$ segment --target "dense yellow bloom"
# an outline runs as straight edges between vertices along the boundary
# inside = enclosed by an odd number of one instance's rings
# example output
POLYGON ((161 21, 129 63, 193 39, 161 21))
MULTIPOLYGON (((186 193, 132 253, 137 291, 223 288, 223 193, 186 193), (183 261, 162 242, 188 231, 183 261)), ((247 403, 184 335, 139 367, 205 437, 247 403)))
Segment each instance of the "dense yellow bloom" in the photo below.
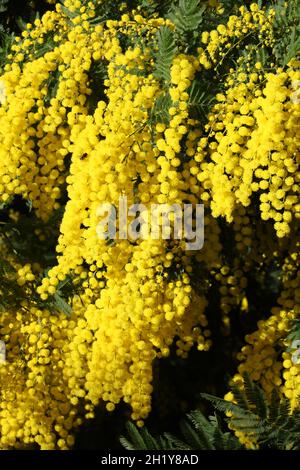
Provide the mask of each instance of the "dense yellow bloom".
POLYGON ((259 192, 261 216, 263 220, 273 219, 277 237, 283 237, 290 233, 290 226, 294 218, 299 219, 299 177, 297 161, 297 153, 299 146, 299 127, 300 107, 290 99, 293 81, 299 80, 300 73, 297 69, 299 64, 295 61, 287 71, 276 74, 267 74, 265 88, 257 96, 250 86, 257 78, 250 75, 248 84, 241 83, 228 89, 225 97, 220 97, 220 102, 215 106, 209 119, 212 123, 208 128, 212 137, 209 143, 210 162, 204 161, 201 166, 202 170, 198 177, 205 182, 210 191, 212 200, 211 206, 214 217, 225 216, 229 223, 233 221, 235 211, 240 205, 249 207, 253 193, 259 192))

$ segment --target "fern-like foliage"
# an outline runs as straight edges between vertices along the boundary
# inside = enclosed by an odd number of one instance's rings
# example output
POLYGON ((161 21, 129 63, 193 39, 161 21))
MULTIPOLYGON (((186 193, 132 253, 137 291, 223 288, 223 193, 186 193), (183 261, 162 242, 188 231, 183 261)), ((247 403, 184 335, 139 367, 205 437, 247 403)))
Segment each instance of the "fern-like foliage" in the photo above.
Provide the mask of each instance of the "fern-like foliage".
POLYGON ((248 375, 244 375, 244 390, 239 389, 236 385, 232 387, 235 403, 204 393, 200 395, 215 408, 215 414, 207 419, 199 409, 187 414, 187 418, 181 425, 182 438, 175 437, 167 432, 157 438, 150 434, 146 428, 140 430, 132 423, 127 424, 128 437, 121 436, 120 442, 127 450, 230 450, 245 449, 236 436, 235 432, 243 433, 249 441, 254 443, 258 449, 300 450, 300 412, 292 413, 287 399, 281 399, 275 389, 269 402, 260 387, 251 381, 248 375), (224 414, 231 414, 231 418, 219 417, 217 412, 224 414), (230 430, 227 428, 230 423, 230 430))
POLYGON ((0 0, 0 13, 2 13, 6 12, 8 8, 8 4, 9 0, 0 0))
POLYGON ((210 84, 210 90, 208 90, 208 84, 204 83, 203 80, 195 79, 192 84, 188 92, 189 94, 188 106, 193 115, 198 119, 202 119, 205 121, 209 108, 212 106, 215 96, 212 91, 212 84, 210 84))
POLYGON ((180 441, 169 436, 169 440, 174 444, 174 449, 191 450, 234 450, 242 448, 242 446, 236 437, 228 431, 224 432, 217 416, 211 416, 207 419, 200 410, 196 410, 187 415, 187 420, 181 424, 181 431, 186 441, 180 441))
POLYGON ((300 412, 291 413, 290 402, 285 398, 280 398, 277 391, 274 389, 270 402, 266 398, 265 394, 259 386, 251 381, 248 375, 244 374, 244 391, 238 391, 236 387, 232 389, 236 403, 231 403, 225 400, 206 394, 201 394, 201 396, 212 404, 215 410, 226 413, 230 412, 232 415, 229 420, 232 428, 236 431, 242 432, 261 449, 265 449, 296 450, 300 449, 300 412))
POLYGON ((186 420, 181 424, 181 429, 183 437, 179 438, 165 432, 163 436, 155 437, 145 428, 139 429, 132 423, 127 424, 128 437, 121 436, 120 440, 121 444, 128 450, 234 450, 241 449, 242 446, 237 438, 231 432, 222 432, 217 416, 210 416, 208 420, 199 409, 187 415, 186 420))
POLYGON ((276 40, 272 51, 277 61, 278 65, 284 66, 293 58, 300 54, 300 0, 290 0, 288 3, 283 0, 279 0, 271 7, 275 9, 274 31, 276 40))
POLYGON ((155 65, 154 76, 159 79, 162 79, 167 85, 170 81, 170 70, 172 62, 177 50, 174 38, 174 33, 167 27, 165 26, 160 28, 157 34, 158 51, 155 55, 155 65))
POLYGON ((120 441, 124 448, 128 450, 167 450, 173 447, 167 437, 153 437, 149 431, 145 427, 141 429, 137 428, 132 422, 128 422, 126 426, 129 438, 122 436, 120 437, 120 441))
POLYGON ((149 121, 150 125, 152 125, 158 123, 163 123, 168 124, 170 119, 169 110, 170 107, 172 103, 172 101, 169 93, 165 93, 167 94, 162 94, 158 96, 151 111, 149 121))
MULTIPOLYGON (((0 24, 0 72, 2 72, 2 69, 6 62, 6 58, 11 46, 14 39, 14 34, 10 33, 0 24)), ((0 206, 0 211, 1 209, 1 204, 0 206)))
POLYGON ((184 35, 189 32, 197 30, 203 19, 203 14, 206 8, 205 4, 201 5, 200 0, 179 0, 179 4, 173 7, 170 12, 169 17, 175 26, 178 33, 184 35))
MULTIPOLYGON (((13 266, 5 259, 0 254, 0 312, 6 311, 17 306, 24 298, 24 292, 15 280, 15 270, 13 266)), ((2 250, 1 241, 0 242, 0 250, 2 250)))
POLYGON ((287 347, 288 345, 287 351, 292 352, 296 351, 295 350, 295 349, 299 349, 300 341, 300 320, 296 318, 293 322, 290 333, 287 337, 287 347))

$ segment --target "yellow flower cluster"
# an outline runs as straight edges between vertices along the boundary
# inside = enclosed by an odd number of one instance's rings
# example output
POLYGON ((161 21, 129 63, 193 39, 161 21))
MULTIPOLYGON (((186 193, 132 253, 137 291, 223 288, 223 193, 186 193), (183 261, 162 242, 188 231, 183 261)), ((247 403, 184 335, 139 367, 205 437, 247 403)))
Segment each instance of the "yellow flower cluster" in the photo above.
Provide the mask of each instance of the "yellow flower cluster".
MULTIPOLYGON (((300 387, 299 342, 290 340, 289 335, 294 322, 300 316, 300 276, 299 267, 300 247, 299 240, 297 239, 291 244, 290 251, 283 265, 283 289, 278 300, 278 306, 272 308, 270 317, 257 323, 258 329, 245 337, 247 345, 243 346, 237 358, 241 363, 238 368, 238 372, 231 381, 243 389, 243 374, 247 373, 252 380, 259 383, 269 397, 275 388, 284 397, 289 399, 292 411, 299 408, 300 387)), ((256 444, 253 436, 235 430, 233 424, 231 427, 241 442, 245 444, 247 448, 255 448, 256 444)), ((224 397, 230 401, 234 401, 234 395, 230 392, 224 397)))
POLYGON ((274 20, 275 10, 270 8, 267 13, 264 9, 259 9, 258 5, 253 3, 248 10, 244 5, 239 8, 239 15, 231 15, 228 20, 227 24, 219 24, 216 29, 209 31, 202 32, 201 42, 205 46, 198 49, 200 63, 207 69, 213 66, 218 70, 225 59, 234 49, 238 48, 242 41, 257 31, 260 45, 272 46, 274 41, 272 33, 272 29, 270 26, 274 20))
POLYGON ((209 189, 212 200, 211 206, 213 217, 223 216, 231 223, 234 218, 234 212, 241 205, 245 207, 250 206, 253 193, 259 193, 261 219, 274 221, 274 227, 279 238, 284 237, 290 233, 290 225, 294 219, 299 219, 299 176, 297 160, 297 153, 299 146, 299 128, 300 106, 291 100, 292 83, 300 78, 299 62, 295 61, 286 71, 280 70, 276 73, 266 74, 263 90, 256 83, 258 78, 256 73, 250 74, 246 83, 242 82, 228 88, 225 94, 218 97, 220 102, 215 106, 209 118, 211 124, 206 125, 211 137, 208 144, 210 157, 210 161, 204 161, 201 166, 202 170, 199 176, 209 189))
MULTIPOLYGON (((247 344, 241 350, 237 357, 241 362, 237 374, 232 378, 232 383, 242 389, 244 388, 243 374, 247 373, 251 379, 259 384, 270 398, 273 390, 277 391, 281 396, 285 396, 290 402, 292 412, 299 409, 300 387, 300 356, 299 341, 291 343, 287 338, 294 320, 298 318, 300 313, 300 274, 297 270, 299 262, 299 245, 298 250, 291 252, 289 261, 283 266, 287 268, 283 291, 278 300, 278 306, 273 308, 269 318, 259 321, 257 330, 245 337, 247 344)), ((236 430, 232 422, 229 426, 244 445, 249 449, 257 449, 258 445, 253 434, 236 430)), ((235 398, 232 392, 228 392, 225 396, 226 400, 234 402, 235 398)), ((228 417, 233 415, 229 412, 228 417)))
POLYGON ((78 416, 75 397, 78 392, 77 382, 82 381, 83 375, 80 368, 78 358, 84 355, 83 346, 92 340, 87 334, 80 344, 73 341, 80 315, 80 304, 69 320, 63 314, 51 313, 45 309, 41 310, 24 301, 22 307, 19 311, 9 311, 1 313, 1 337, 6 345, 7 361, 0 365, 1 385, 0 424, 1 432, 0 449, 15 448, 22 448, 36 444, 43 450, 66 449, 73 445, 74 441, 72 430, 83 422, 78 416), (68 374, 70 365, 72 363, 72 377, 68 374))
MULTIPOLYGON (((133 409, 132 418, 139 420, 145 418, 150 411, 152 364, 153 358, 167 356, 175 335, 179 337, 177 342, 178 354, 184 357, 196 341, 200 350, 207 349, 210 343, 206 320, 203 314, 206 303, 205 297, 198 297, 191 287, 189 273, 192 269, 189 256, 184 254, 179 242, 170 247, 166 241, 144 240, 134 246, 130 240, 119 240, 111 247, 97 236, 98 215, 97 210, 101 203, 109 202, 118 205, 120 193, 128 196, 128 205, 134 202, 135 190, 139 193, 141 202, 181 203, 185 200, 195 201, 195 196, 188 191, 191 179, 188 162, 184 171, 180 169, 181 140, 187 133, 191 150, 198 135, 193 129, 194 121, 188 119, 187 107, 188 89, 194 76, 195 64, 188 56, 180 55, 175 58, 171 71, 171 95, 175 104, 168 110, 171 117, 169 128, 162 123, 156 125, 156 146, 151 145, 151 127, 145 124, 155 96, 159 91, 159 84, 152 76, 144 77, 133 74, 131 70, 138 67, 142 69, 148 58, 138 48, 124 52, 117 51, 108 68, 109 77, 106 82, 108 103, 100 101, 93 117, 89 116, 83 121, 84 127, 74 126, 71 136, 70 150, 73 156, 68 183, 69 199, 61 226, 61 235, 57 249, 60 254, 58 266, 50 270, 38 291, 45 300, 52 288, 72 270, 77 270, 85 262, 94 276, 88 281, 95 298, 88 307, 85 314, 87 325, 93 332, 94 339, 85 387, 88 399, 95 405, 101 398, 107 401, 109 410, 123 398, 133 409), (183 272, 175 279, 168 279, 171 266, 180 268, 183 272), (139 174, 141 182, 135 185, 139 174)), ((196 186, 197 181, 194 177, 192 183, 196 186)))
MULTIPOLYGON (((282 365, 280 354, 278 352, 278 343, 285 338, 291 325, 291 321, 295 318, 298 307, 293 298, 287 296, 288 292, 286 289, 282 294, 278 301, 280 306, 272 308, 272 315, 266 320, 260 320, 258 323, 258 330, 246 337, 247 345, 242 348, 241 352, 237 357, 243 362, 239 367, 239 373, 249 372, 250 377, 254 380, 259 381, 266 392, 270 393, 274 387, 279 387, 282 383, 280 376, 282 365)), ((296 280, 290 286, 294 288, 296 280)))

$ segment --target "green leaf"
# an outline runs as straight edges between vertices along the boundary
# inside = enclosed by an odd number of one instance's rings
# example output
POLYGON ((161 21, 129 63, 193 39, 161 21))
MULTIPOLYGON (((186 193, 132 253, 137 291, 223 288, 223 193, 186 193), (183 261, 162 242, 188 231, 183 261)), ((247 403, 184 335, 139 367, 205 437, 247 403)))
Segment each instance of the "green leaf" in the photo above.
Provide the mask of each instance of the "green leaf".
POLYGON ((248 374, 244 374, 244 381, 245 393, 247 400, 250 405, 253 405, 255 410, 260 418, 265 419, 267 416, 268 410, 268 406, 262 390, 255 384, 251 380, 248 374))
POLYGON ((237 385, 233 383, 231 386, 231 390, 234 396, 235 400, 240 407, 246 410, 248 410, 248 403, 246 398, 244 394, 237 385))
POLYGON ((168 93, 158 96, 150 113, 149 122, 151 124, 161 123, 168 124, 170 120, 169 110, 172 104, 172 101, 169 93, 168 93))
POLYGON ((278 0, 276 4, 271 7, 275 9, 275 16, 273 24, 273 32, 275 40, 272 50, 277 62, 281 66, 286 66, 291 59, 299 55, 300 51, 300 15, 299 0, 290 0, 288 3, 282 0, 278 0))
POLYGON ((53 309, 57 309, 60 312, 66 314, 64 315, 70 316, 72 312, 72 307, 57 293, 53 295, 53 301, 51 302, 51 306, 53 309))
POLYGON ((174 34, 168 27, 164 26, 159 29, 157 36, 158 46, 158 50, 155 56, 155 63, 154 76, 159 79, 162 79, 167 85, 170 81, 170 70, 172 63, 174 57, 177 49, 174 38, 174 34))
POLYGON ((0 0, 0 13, 6 12, 8 8, 8 4, 9 0, 0 0))
POLYGON ((184 436, 189 445, 190 448, 194 450, 203 450, 207 449, 214 450, 214 448, 211 444, 209 440, 208 432, 205 428, 199 432, 199 430, 196 431, 187 421, 184 421, 181 426, 181 429, 184 436))
POLYGON ((171 450, 173 449, 178 450, 191 450, 190 446, 186 443, 180 439, 168 433, 164 433, 164 437, 166 440, 167 445, 166 449, 171 450))
POLYGON ((205 88, 204 87, 203 80, 197 79, 193 81, 193 83, 188 91, 189 97, 188 104, 189 108, 197 111, 199 115, 204 115, 205 119, 209 107, 211 106, 214 99, 215 99, 214 95, 205 88))
POLYGON ((67 18, 71 19, 70 20, 74 18, 78 15, 78 11, 77 10, 73 11, 71 11, 62 3, 64 2, 60 2, 61 4, 61 9, 67 18))
POLYGON ((269 407, 268 421, 270 424, 276 421, 278 417, 280 409, 279 408, 280 398, 276 389, 273 389, 271 395, 271 401, 269 407))
POLYGON ((289 345, 287 349, 288 353, 289 352, 295 351, 295 342, 300 340, 300 323, 299 319, 297 319, 293 321, 292 327, 290 332, 286 339, 289 345))
MULTIPOLYGON (((197 432, 197 436, 198 448, 206 450, 214 450, 215 448, 213 444, 213 437, 214 427, 203 415, 199 409, 187 415, 188 419, 192 422, 197 432)), ((196 434, 194 433, 190 435, 191 439, 196 434)), ((188 442, 191 442, 190 438, 188 442)))
POLYGON ((247 410, 245 410, 239 406, 233 403, 206 393, 201 393, 200 396, 211 403, 213 403, 212 404, 216 410, 223 412, 230 412, 235 414, 235 416, 240 417, 245 417, 247 414, 247 410))
POLYGON ((231 450, 244 449, 244 445, 240 443, 234 432, 240 431, 258 445, 258 449, 275 449, 284 450, 299 449, 300 431, 300 414, 297 410, 291 413, 289 401, 285 399, 280 400, 277 392, 273 392, 270 405, 263 392, 258 385, 251 381, 249 377, 244 376, 246 390, 239 390, 239 394, 243 395, 243 399, 239 396, 242 407, 217 397, 204 393, 200 395, 210 402, 214 408, 223 412, 229 411, 233 413, 232 417, 222 422, 217 415, 206 418, 199 409, 187 414, 188 421, 183 422, 181 428, 185 440, 164 432, 163 437, 153 438, 145 428, 140 431, 131 423, 127 426, 130 436, 130 440, 122 437, 121 442, 127 449, 134 450, 142 449, 193 450, 231 450), (230 432, 223 432, 222 427, 226 425, 226 421, 231 423, 230 432), (255 405, 255 409, 267 417, 263 418, 250 409, 255 405))
POLYGON ((197 29, 203 20, 203 14, 206 8, 205 4, 201 6, 199 0, 180 0, 178 6, 174 6, 170 13, 169 17, 175 26, 177 31, 181 34, 185 34, 189 32, 197 30, 197 29))
POLYGON ((123 446, 128 450, 160 450, 161 446, 160 442, 153 437, 145 427, 140 430, 132 423, 128 422, 126 426, 128 432, 131 440, 129 440, 123 436, 120 437, 120 441, 123 446))

